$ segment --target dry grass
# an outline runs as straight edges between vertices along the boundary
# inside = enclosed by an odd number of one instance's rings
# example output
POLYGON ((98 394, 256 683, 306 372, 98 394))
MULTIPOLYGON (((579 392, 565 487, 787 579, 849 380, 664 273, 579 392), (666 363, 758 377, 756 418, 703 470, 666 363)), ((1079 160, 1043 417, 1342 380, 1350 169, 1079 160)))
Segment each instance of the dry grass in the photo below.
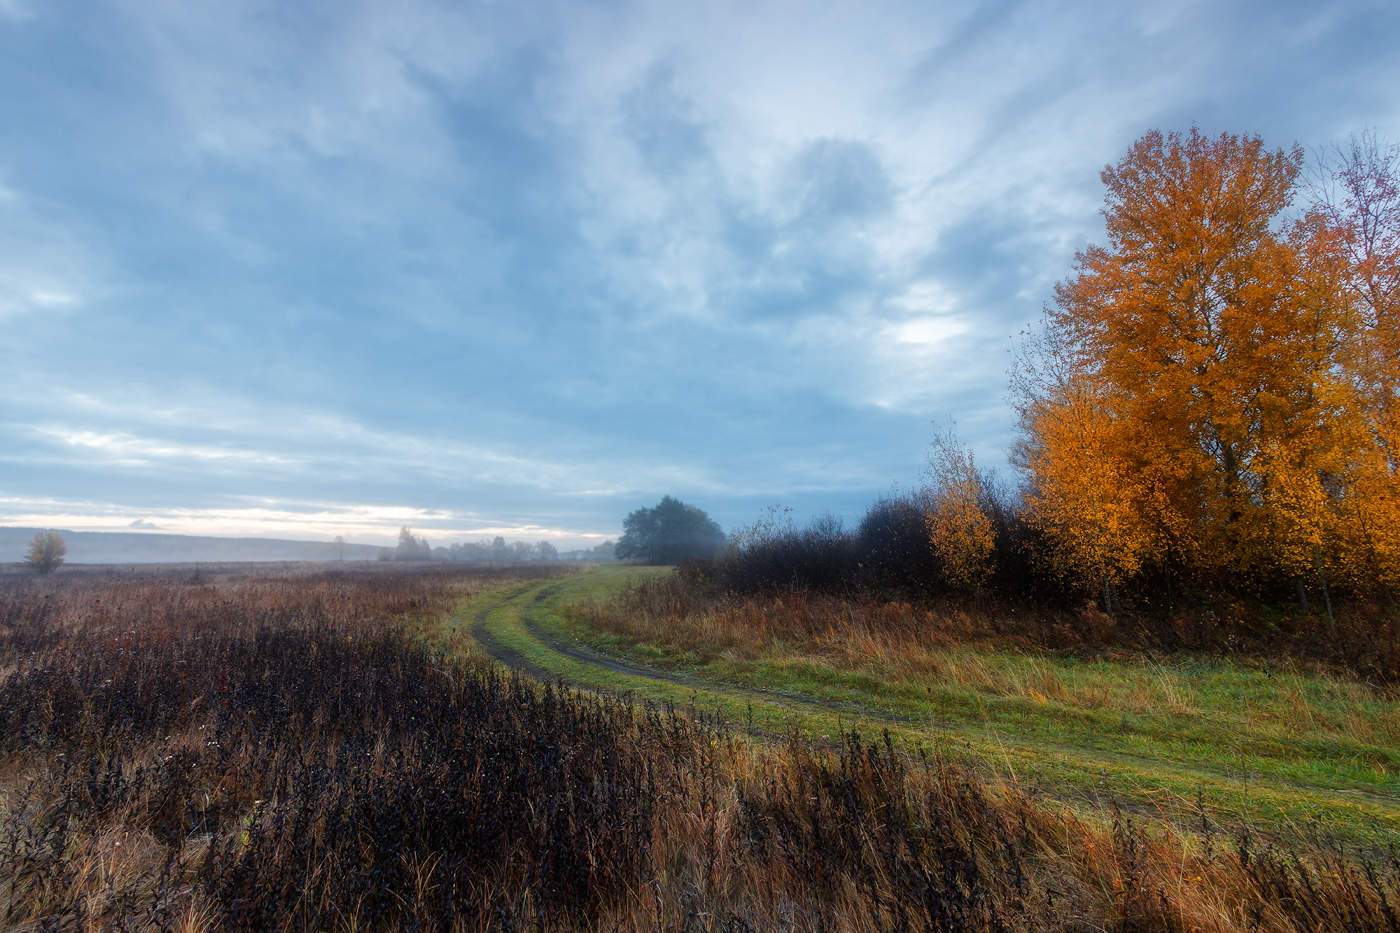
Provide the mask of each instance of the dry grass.
MULTIPOLYGON (((981 610, 963 600, 924 604, 867 597, 841 597, 800 590, 773 595, 718 593, 695 585, 679 575, 667 575, 640 583, 613 600, 575 607, 578 620, 592 629, 610 633, 631 644, 663 644, 670 653, 703 663, 717 659, 753 662, 808 659, 839 671, 865 673, 890 682, 933 683, 995 697, 1015 697, 1088 709, 1105 709, 1147 715, 1199 715, 1223 698, 1204 694, 1217 686, 1155 660, 1153 651, 1113 646, 1115 622, 1089 606, 1072 621, 1079 634, 1065 633, 1069 623, 1044 617, 1018 618, 1014 609, 981 610), (1105 662, 1098 668, 1060 664, 1064 652, 1105 662)), ((1286 698, 1286 703, 1236 703, 1232 712, 1248 725, 1278 725, 1295 731, 1342 734, 1378 744, 1400 745, 1400 704, 1387 702, 1390 692, 1289 659, 1259 660, 1286 698)))
MULTIPOLYGON (((462 595, 503 581, 477 573, 404 573, 206 582, 61 580, 0 590, 0 917, 13 929, 601 929, 1294 930, 1400 929, 1400 866, 1365 866, 1327 851, 1261 852, 1246 840, 1227 845, 1205 830, 1206 847, 1175 837, 1169 825, 1093 827, 1012 787, 990 785, 938 758, 910 762, 886 744, 847 736, 837 752, 755 746, 691 716, 509 680, 423 640, 423 627, 462 595)), ((1029 671, 1015 690, 1069 690, 1045 671, 1029 671)), ((959 676, 990 679, 1007 675, 969 665, 959 676)), ((1190 701, 1168 683, 1155 702, 1190 701)), ((820 636, 815 611, 799 620, 820 636)), ((772 633, 801 631, 774 621, 772 633)))

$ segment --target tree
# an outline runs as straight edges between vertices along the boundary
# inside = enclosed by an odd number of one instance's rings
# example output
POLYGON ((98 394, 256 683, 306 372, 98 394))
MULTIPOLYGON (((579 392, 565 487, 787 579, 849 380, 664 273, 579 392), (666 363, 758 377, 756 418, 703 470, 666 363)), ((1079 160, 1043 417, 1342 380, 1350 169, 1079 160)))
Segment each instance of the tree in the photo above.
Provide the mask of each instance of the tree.
POLYGON ((1147 554, 1177 554, 1208 570, 1264 570, 1317 557, 1311 547, 1277 548, 1281 532, 1312 536, 1325 516, 1303 515, 1318 504, 1307 483, 1329 488, 1329 507, 1341 501, 1349 479, 1334 474, 1355 416, 1347 358, 1357 319, 1341 285, 1347 265, 1334 228, 1311 215, 1288 225, 1283 222, 1303 163, 1301 149, 1267 151, 1259 137, 1204 136, 1194 128, 1188 133, 1149 133, 1101 175, 1107 190, 1104 212, 1108 243, 1079 252, 1074 276, 1057 287, 1038 354, 1018 384, 1024 440, 1020 458, 1029 475, 1029 505, 1041 529, 1069 553, 1068 563, 1104 586, 1135 571, 1147 554), (1293 517, 1281 523, 1285 501, 1293 517))
POLYGON ((931 457, 932 485, 928 493, 928 507, 925 520, 932 546, 941 564, 945 578, 955 587, 979 590, 991 574, 995 535, 992 523, 983 508, 987 487, 976 468, 972 452, 958 444, 950 430, 934 437, 931 457))
POLYGON ((432 555, 431 548, 425 538, 416 538, 408 527, 402 527, 399 536, 399 540, 394 553, 394 560, 401 561, 410 561, 431 560, 432 555))
POLYGON ((62 537, 57 532, 37 532, 32 539, 26 559, 26 563, 39 574, 47 574, 58 568, 64 561, 66 545, 62 537))
POLYGON ((650 564, 675 564, 686 560, 711 558, 726 544, 722 529, 700 509, 683 503, 668 494, 655 507, 637 509, 628 515, 624 522, 624 535, 617 543, 615 553, 618 559, 639 561, 650 564))
POLYGON ((546 562, 553 562, 559 560, 559 553, 556 547, 548 540, 541 540, 537 545, 536 551, 538 560, 546 562))
POLYGON ((1353 356, 1348 362, 1365 417, 1352 447, 1354 480, 1340 517, 1341 552, 1352 559, 1339 568, 1344 576, 1375 582, 1393 589, 1400 586, 1400 490, 1396 487, 1400 466, 1400 145, 1383 145, 1373 133, 1366 133, 1323 157, 1314 185, 1317 212, 1337 234, 1348 259, 1344 285, 1348 297, 1355 303, 1359 331, 1349 343, 1353 356))
POLYGON ((1113 591, 1140 568, 1145 553, 1155 542, 1150 530, 1148 498, 1142 491, 1148 484, 1119 439, 1098 379, 1078 365, 1057 331, 1047 328, 1027 342, 1014 374, 1013 391, 1018 400, 1022 436, 1013 450, 1013 462, 1030 477, 1023 499, 1031 522, 1044 533, 1050 548, 1038 555, 1059 580, 1099 592, 1105 612, 1113 613, 1113 591))
POLYGON ((1316 210, 1340 236, 1349 261, 1344 286, 1357 305, 1361 323, 1355 368, 1365 397, 1373 409, 1378 429, 1392 428, 1400 409, 1400 145, 1382 145, 1374 133, 1366 133, 1323 158, 1315 185, 1316 210))

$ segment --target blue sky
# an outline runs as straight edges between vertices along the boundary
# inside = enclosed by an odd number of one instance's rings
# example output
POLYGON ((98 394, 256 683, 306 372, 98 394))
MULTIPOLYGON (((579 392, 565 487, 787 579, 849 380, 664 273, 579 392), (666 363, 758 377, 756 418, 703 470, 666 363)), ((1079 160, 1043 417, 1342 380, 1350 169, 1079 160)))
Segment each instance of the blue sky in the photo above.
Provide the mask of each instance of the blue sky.
POLYGON ((934 425, 951 417, 984 466, 1003 467, 1013 428, 1004 385, 1014 335, 1035 318, 1079 248, 1101 235, 1099 170, 1150 128, 1261 133, 1270 145, 1321 148, 1366 128, 1400 140, 1400 7, 1393 3, 563 3, 0 0, 0 524, 387 541, 406 523, 438 544, 496 534, 576 545, 617 535, 626 512, 671 493, 700 506, 731 530, 773 503, 855 519, 874 497, 919 483, 934 425))

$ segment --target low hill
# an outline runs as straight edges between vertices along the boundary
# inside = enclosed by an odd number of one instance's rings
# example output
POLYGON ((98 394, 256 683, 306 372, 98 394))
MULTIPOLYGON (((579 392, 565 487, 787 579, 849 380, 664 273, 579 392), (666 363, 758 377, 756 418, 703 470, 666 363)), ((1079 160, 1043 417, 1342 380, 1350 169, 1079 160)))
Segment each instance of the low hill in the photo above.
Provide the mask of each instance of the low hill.
POLYGON ((260 538, 232 538, 137 532, 86 532, 18 527, 0 527, 0 563, 22 561, 35 533, 42 530, 57 530, 67 545, 66 563, 81 564, 162 563, 276 561, 329 561, 341 559, 360 561, 375 560, 383 549, 377 546, 349 544, 341 545, 328 541, 306 541, 260 538))

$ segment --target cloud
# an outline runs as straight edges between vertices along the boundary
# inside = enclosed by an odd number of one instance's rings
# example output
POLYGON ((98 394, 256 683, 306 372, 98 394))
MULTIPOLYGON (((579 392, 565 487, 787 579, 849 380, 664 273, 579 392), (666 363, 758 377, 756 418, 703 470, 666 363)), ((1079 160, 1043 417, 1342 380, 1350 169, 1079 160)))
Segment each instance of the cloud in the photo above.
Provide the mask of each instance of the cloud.
POLYGON ((877 154, 870 146, 856 140, 825 138, 807 143, 793 159, 790 197, 801 205, 800 217, 804 222, 816 224, 819 229, 834 221, 859 220, 882 214, 893 204, 894 191, 877 154))
POLYGON ((146 517, 133 518, 130 508, 92 500, 0 496, 0 525, 62 527, 77 531, 159 530, 166 533, 240 537, 311 538, 331 539, 339 534, 356 543, 393 544, 401 527, 408 526, 439 544, 500 536, 530 540, 549 539, 567 546, 590 546, 605 538, 602 533, 485 516, 449 510, 405 506, 368 506, 357 503, 313 502, 267 498, 210 508, 166 508, 149 511, 157 520, 146 517))
POLYGON ((198 444, 121 432, 86 430, 57 425, 36 425, 31 430, 42 438, 53 440, 65 447, 83 451, 84 455, 118 466, 165 466, 170 461, 193 461, 204 467, 221 464, 286 467, 298 463, 294 458, 272 452, 205 444, 198 444))
POLYGON ((7 493, 78 501, 98 490, 131 521, 238 496, 446 509, 457 526, 614 530, 625 512, 669 492, 700 499, 732 523, 761 503, 790 498, 848 508, 917 475, 931 420, 953 414, 985 464, 997 461, 1014 428, 1004 397, 1008 337, 1034 318, 1083 245, 1100 235, 1098 171, 1147 128, 1187 125, 1264 132, 1272 144, 1320 144, 1361 125, 1400 137, 1400 74, 1391 51, 1400 18, 1390 7, 1091 3, 1072 14, 1033 3, 796 6, 791 3, 602 6, 406 3, 290 6, 273 17, 258 3, 193 5, 173 0, 105 0, 83 11, 0 0, 0 120, 22 129, 0 155, 0 358, 10 384, 0 437, 7 493))
POLYGON ((68 291, 43 289, 45 290, 34 290, 29 293, 29 299, 31 303, 41 308, 67 308, 80 304, 78 296, 68 291))

